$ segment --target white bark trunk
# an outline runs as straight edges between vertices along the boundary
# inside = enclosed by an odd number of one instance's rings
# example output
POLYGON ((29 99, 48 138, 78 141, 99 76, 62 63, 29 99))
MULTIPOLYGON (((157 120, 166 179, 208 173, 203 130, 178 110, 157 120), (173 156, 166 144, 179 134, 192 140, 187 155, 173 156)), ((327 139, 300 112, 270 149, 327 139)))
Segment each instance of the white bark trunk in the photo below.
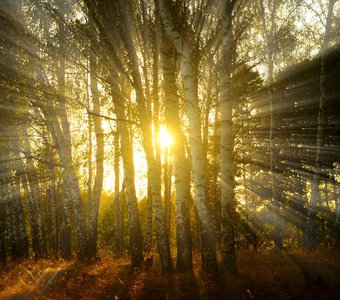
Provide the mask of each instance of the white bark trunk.
POLYGON ((173 46, 169 40, 165 38, 163 40, 163 75, 164 79, 165 107, 165 116, 169 132, 174 138, 174 143, 172 147, 174 155, 175 188, 176 194, 176 227, 177 249, 177 253, 176 270, 182 272, 188 271, 192 270, 192 253, 191 244, 190 221, 190 174, 189 165, 185 153, 184 144, 185 144, 183 131, 180 125, 181 123, 179 116, 179 104, 177 92, 175 68, 175 55, 173 46))
POLYGON ((169 7, 170 3, 165 0, 159 0, 159 5, 160 13, 165 30, 168 37, 172 42, 178 54, 180 62, 180 66, 184 87, 187 110, 189 118, 190 140, 192 161, 193 175, 194 181, 197 213, 200 231, 200 236, 202 263, 202 269, 209 272, 214 272, 217 268, 217 264, 214 233, 211 218, 210 212, 208 208, 207 197, 207 187, 206 168, 201 133, 201 120, 197 94, 197 87, 195 83, 193 68, 191 59, 190 48, 188 43, 179 32, 175 29, 169 7))

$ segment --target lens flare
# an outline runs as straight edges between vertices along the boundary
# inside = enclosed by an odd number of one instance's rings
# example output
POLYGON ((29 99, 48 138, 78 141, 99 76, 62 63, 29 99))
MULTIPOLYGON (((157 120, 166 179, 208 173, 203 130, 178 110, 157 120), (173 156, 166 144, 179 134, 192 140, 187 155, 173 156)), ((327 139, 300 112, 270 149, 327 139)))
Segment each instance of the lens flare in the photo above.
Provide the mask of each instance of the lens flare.
POLYGON ((172 137, 171 137, 166 128, 167 127, 161 127, 159 133, 159 141, 162 148, 165 148, 171 146, 173 143, 172 137))

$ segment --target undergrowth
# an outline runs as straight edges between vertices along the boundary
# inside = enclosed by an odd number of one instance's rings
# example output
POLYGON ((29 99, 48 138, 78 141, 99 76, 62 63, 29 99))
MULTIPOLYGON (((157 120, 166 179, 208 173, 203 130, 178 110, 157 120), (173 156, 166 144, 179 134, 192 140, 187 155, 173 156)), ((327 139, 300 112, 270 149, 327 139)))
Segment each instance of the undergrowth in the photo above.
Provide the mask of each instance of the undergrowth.
POLYGON ((0 299, 127 299, 291 299, 340 299, 340 254, 325 250, 310 253, 298 251, 285 255, 274 256, 267 253, 242 252, 237 254, 237 275, 228 274, 223 276, 221 274, 205 275, 200 272, 200 258, 198 254, 194 254, 194 268, 192 273, 184 274, 172 274, 162 275, 159 260, 155 253, 154 267, 150 269, 131 269, 128 257, 116 259, 107 252, 102 252, 99 259, 95 263, 89 264, 82 264, 74 260, 68 261, 56 259, 27 260, 20 262, 10 262, 0 270, 0 299), (310 276, 321 276, 324 280, 325 284, 321 286, 311 286, 306 282, 301 268, 306 270, 310 276))

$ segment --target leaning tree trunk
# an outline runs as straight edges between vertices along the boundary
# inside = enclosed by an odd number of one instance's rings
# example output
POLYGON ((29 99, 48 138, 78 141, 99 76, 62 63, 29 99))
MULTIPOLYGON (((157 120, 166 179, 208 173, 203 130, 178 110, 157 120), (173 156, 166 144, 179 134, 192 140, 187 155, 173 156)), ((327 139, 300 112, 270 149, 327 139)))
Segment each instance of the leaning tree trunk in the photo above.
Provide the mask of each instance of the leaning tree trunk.
POLYGON ((202 270, 209 272, 215 272, 217 269, 217 263, 214 232, 210 212, 208 207, 206 190, 207 186, 206 169, 201 132, 201 124, 200 111, 198 103, 197 88, 195 81, 189 44, 175 28, 169 7, 170 3, 166 0, 158 0, 159 8, 162 21, 166 34, 173 44, 178 54, 180 62, 180 67, 184 88, 187 107, 187 111, 189 118, 190 139, 192 162, 193 175, 195 191, 197 216, 200 240, 200 244, 202 263, 202 270))

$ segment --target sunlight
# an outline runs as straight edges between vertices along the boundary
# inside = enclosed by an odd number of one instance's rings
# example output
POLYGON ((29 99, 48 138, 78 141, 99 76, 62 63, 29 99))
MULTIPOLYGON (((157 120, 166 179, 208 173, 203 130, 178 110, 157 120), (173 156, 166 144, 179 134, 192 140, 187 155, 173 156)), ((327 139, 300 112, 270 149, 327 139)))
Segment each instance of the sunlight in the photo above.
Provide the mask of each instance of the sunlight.
POLYGON ((171 146, 173 143, 172 137, 170 136, 169 132, 168 132, 166 127, 160 127, 159 136, 159 141, 162 148, 165 148, 171 146))
POLYGON ((114 169, 112 165, 110 164, 105 164, 104 167, 104 173, 103 186, 103 190, 109 193, 113 192, 114 190, 114 186, 115 182, 113 177, 112 179, 112 174, 114 174, 114 169))

